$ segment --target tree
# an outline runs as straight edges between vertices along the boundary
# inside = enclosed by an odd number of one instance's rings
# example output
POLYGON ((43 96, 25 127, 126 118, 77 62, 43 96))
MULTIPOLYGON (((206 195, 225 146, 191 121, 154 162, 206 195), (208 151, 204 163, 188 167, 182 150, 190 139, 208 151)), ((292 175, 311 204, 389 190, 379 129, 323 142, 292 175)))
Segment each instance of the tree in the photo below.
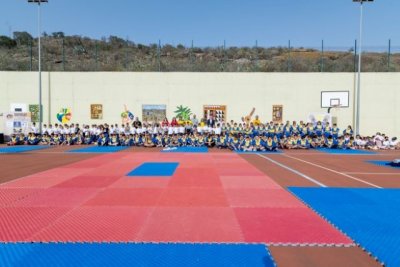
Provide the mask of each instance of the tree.
POLYGON ((24 31, 25 32, 14 32, 13 35, 14 39, 17 43, 19 45, 28 45, 32 42, 33 38, 29 33, 24 31))
POLYGON ((6 36, 0 36, 0 47, 6 47, 10 49, 17 46, 17 42, 14 40, 6 36))
POLYGON ((177 106, 177 110, 173 112, 175 113, 177 118, 181 121, 186 121, 190 119, 190 115, 192 114, 191 109, 189 107, 185 107, 181 105, 179 106, 177 106))
POLYGON ((58 32, 54 32, 52 33, 52 37, 57 38, 64 38, 65 36, 64 32, 60 32, 62 31, 58 32))
POLYGON ((112 46, 116 48, 121 48, 125 46, 126 45, 126 41, 123 39, 119 37, 115 36, 110 36, 109 38, 109 42, 111 45, 112 46))

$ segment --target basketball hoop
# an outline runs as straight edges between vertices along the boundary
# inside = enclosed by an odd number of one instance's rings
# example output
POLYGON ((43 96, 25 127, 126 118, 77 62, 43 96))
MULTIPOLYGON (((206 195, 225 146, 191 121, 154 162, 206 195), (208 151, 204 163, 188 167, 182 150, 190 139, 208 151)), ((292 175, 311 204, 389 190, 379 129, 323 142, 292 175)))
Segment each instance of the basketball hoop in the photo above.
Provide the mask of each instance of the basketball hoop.
POLYGON ((341 106, 340 104, 334 104, 336 105, 332 105, 332 106, 328 108, 328 114, 332 113, 331 112, 331 109, 335 110, 337 112, 340 110, 341 106))

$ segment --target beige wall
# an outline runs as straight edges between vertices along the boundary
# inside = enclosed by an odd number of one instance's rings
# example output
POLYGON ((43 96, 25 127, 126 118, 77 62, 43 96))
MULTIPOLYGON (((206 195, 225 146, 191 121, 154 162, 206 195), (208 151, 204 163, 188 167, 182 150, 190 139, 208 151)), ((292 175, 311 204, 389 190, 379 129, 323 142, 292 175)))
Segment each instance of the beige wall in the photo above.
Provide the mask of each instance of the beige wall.
MULTIPOLYGON (((88 72, 43 72, 43 87, 44 121, 56 123, 55 115, 62 107, 70 107, 73 113, 73 122, 88 123, 119 123, 124 103, 136 115, 141 117, 141 104, 167 104, 167 116, 172 118, 176 105, 189 106, 196 115, 201 116, 203 104, 227 105, 228 119, 238 120, 249 113, 253 106, 263 121, 272 119, 272 105, 279 104, 284 105, 284 120, 305 120, 310 112, 326 112, 320 106, 320 91, 350 91, 350 107, 333 113, 338 119, 338 125, 342 128, 353 122, 353 108, 354 74, 350 73, 168 73, 88 72), (103 104, 104 119, 102 121, 90 119, 90 104, 103 104)), ((400 135, 400 77, 400 73, 366 73, 362 75, 361 133, 370 135, 380 130, 391 135, 400 135)), ((10 103, 38 104, 38 76, 36 72, 0 72, 0 112, 9 111, 10 103)))

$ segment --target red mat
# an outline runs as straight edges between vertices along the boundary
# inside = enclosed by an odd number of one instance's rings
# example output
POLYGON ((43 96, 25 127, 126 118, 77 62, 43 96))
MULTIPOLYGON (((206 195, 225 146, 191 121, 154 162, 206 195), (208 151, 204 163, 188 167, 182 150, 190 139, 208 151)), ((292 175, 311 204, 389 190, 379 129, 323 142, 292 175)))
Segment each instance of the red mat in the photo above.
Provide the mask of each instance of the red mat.
POLYGON ((0 242, 8 242, 27 241, 35 234, 66 214, 71 209, 67 208, 36 207, 4 207, 0 209, 0 242))
POLYGON ((169 187, 214 187, 219 188, 221 187, 221 183, 218 175, 211 172, 210 173, 209 175, 200 175, 188 172, 187 174, 183 174, 182 171, 180 173, 171 178, 169 183, 169 187))
POLYGON ((74 207, 78 206, 82 204, 95 195, 99 190, 94 188, 48 188, 41 191, 35 194, 33 194, 13 203, 13 206, 18 207, 74 207))
POLYGON ((188 207, 228 207, 228 203, 223 190, 220 188, 168 188, 163 194, 158 204, 160 206, 188 207))
POLYGON ((1 186, 0 191, 0 205, 13 206, 0 208, 0 241, 128 241, 181 242, 254 242, 277 243, 351 243, 351 241, 313 212, 271 179, 239 156, 233 153, 219 154, 125 153, 122 152, 102 155, 19 179, 1 186), (174 176, 166 178, 154 177, 139 178, 125 177, 126 173, 144 162, 172 162, 180 162, 174 176))
POLYGON ((244 235, 246 242, 281 243, 290 243, 295 244, 300 243, 317 244, 321 243, 328 244, 350 244, 353 242, 337 230, 311 210, 307 208, 236 208, 235 212, 244 235))
POLYGON ((225 189, 231 189, 238 188, 236 189, 245 188, 255 188, 262 189, 260 188, 271 189, 282 189, 280 186, 271 179, 265 176, 221 176, 220 178, 222 185, 225 189))
POLYGON ((61 168, 57 168, 37 173, 33 176, 41 177, 52 178, 72 178, 81 175, 90 171, 94 169, 92 168, 79 168, 63 167, 59 167, 61 168))
POLYGON ((236 242, 244 242, 242 234, 232 209, 228 208, 156 208, 149 218, 143 229, 140 233, 137 241, 154 242, 236 242))
POLYGON ((95 196, 84 204, 84 206, 154 206, 158 203, 162 193, 164 189, 156 188, 110 188, 100 192, 95 196))
POLYGON ((1 188, 40 188, 42 189, 49 188, 60 183, 70 179, 70 177, 46 177, 34 175, 26 177, 25 177, 14 180, 1 185, 1 188))
POLYGON ((296 207, 307 207, 292 195, 285 191, 281 189, 256 189, 252 188, 250 189, 227 189, 225 190, 229 205, 232 207, 277 207, 281 208, 296 207))
POLYGON ((112 175, 108 176, 95 176, 84 175, 73 178, 72 178, 64 182, 60 183, 55 186, 57 188, 101 188, 110 186, 112 184, 118 180, 121 176, 112 175))
POLYGON ((164 188, 168 186, 169 180, 169 179, 162 178, 156 177, 151 177, 149 176, 145 178, 135 178, 123 176, 124 177, 120 177, 117 181, 110 185, 111 188, 164 188))
POLYGON ((116 241, 133 241, 137 239, 137 235, 143 224, 150 213, 152 208, 145 208, 131 207, 127 208, 117 207, 87 207, 75 209, 62 218, 30 239, 29 241, 40 241, 44 242, 55 241, 91 242, 116 241))
POLYGON ((0 188, 0 206, 3 207, 11 205, 17 201, 22 199, 26 197, 37 193, 41 191, 43 189, 35 189, 15 188, 0 188))
POLYGON ((193 177, 201 179, 202 178, 207 178, 212 176, 217 177, 218 177, 218 172, 213 167, 205 168, 182 168, 179 163, 179 165, 175 172, 173 177, 179 177, 184 178, 193 177))

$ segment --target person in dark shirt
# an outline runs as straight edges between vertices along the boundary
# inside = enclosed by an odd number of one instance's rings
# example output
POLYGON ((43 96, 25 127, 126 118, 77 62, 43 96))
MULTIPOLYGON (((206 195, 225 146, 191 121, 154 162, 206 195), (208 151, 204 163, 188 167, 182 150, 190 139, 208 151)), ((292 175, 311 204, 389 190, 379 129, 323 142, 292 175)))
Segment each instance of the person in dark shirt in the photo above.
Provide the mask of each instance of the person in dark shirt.
POLYGON ((134 127, 137 128, 141 128, 142 127, 142 123, 137 116, 135 120, 133 123, 134 127))

